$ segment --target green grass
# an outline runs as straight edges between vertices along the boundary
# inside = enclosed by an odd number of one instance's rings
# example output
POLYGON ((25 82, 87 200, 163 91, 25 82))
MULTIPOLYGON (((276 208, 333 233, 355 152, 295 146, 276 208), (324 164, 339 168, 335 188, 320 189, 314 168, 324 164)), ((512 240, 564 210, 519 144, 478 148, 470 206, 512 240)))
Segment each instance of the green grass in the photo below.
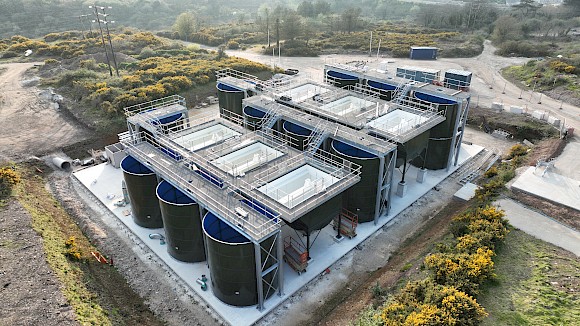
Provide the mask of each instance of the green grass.
POLYGON ((93 248, 84 238, 79 228, 67 218, 67 214, 64 210, 45 188, 43 179, 25 168, 20 171, 24 176, 22 183, 16 187, 16 198, 32 218, 32 227, 42 238, 46 260, 61 282, 64 295, 74 310, 78 322, 82 325, 112 325, 103 308, 99 305, 96 294, 88 290, 83 281, 84 275, 79 263, 70 261, 65 255, 65 242, 71 235, 76 237, 82 250, 85 254, 93 248))
POLYGON ((495 261, 497 279, 485 286, 478 300, 486 309, 489 315, 482 325, 580 325, 580 295, 579 291, 580 277, 580 261, 572 254, 549 244, 536 239, 518 230, 515 230, 509 234, 504 243, 499 249, 495 261))

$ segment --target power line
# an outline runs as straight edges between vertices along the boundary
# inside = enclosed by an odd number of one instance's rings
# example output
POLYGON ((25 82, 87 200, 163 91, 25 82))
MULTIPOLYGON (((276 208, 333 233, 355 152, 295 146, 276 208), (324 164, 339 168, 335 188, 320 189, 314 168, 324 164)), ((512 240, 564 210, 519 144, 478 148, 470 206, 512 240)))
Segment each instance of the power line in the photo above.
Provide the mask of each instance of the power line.
MULTIPOLYGON (((108 28, 109 23, 114 23, 114 21, 107 21, 107 15, 103 6, 102 8, 104 20, 103 22, 105 25, 106 29, 109 43, 111 50, 111 52, 117 77, 119 77, 119 73, 115 55, 112 43, 110 34, 109 27, 108 28)), ((107 7, 110 8, 112 7, 107 7)))
POLYGON ((98 7, 95 5, 91 6, 89 6, 89 8, 94 9, 94 13, 96 18, 96 21, 98 24, 100 32, 102 44, 104 49, 107 62, 109 68, 110 76, 112 77, 113 75, 109 57, 104 38, 101 23, 101 19, 100 21, 99 16, 98 9, 102 7, 98 7))

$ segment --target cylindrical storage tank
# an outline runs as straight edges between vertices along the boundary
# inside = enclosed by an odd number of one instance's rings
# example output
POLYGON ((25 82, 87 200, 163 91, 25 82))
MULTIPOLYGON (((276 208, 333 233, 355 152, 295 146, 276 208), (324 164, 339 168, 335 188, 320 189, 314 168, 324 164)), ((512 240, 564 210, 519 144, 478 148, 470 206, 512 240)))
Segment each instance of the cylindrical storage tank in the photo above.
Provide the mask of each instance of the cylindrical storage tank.
MULTIPOLYGON (((254 243, 210 212, 207 212, 203 220, 203 230, 206 236, 206 241, 212 291, 217 298, 227 304, 235 306, 250 306, 258 303, 257 282, 254 243)), ((266 262, 263 270, 271 267, 274 262, 273 258, 269 258, 267 262, 265 258, 266 254, 262 254, 262 266, 266 262)), ((274 236, 262 242, 262 247, 271 248, 274 236)), ((267 282, 272 283, 276 281, 271 272, 266 278, 267 282)), ((268 293, 268 285, 264 282, 263 291, 264 296, 268 293)), ((272 295, 276 291, 269 291, 268 296, 272 295)), ((277 255, 274 250, 273 257, 277 255)))
POLYGON ((339 72, 337 71, 329 70, 327 71, 326 72, 326 76, 328 80, 333 81, 335 86, 340 88, 344 88, 349 86, 353 86, 359 83, 359 78, 356 76, 351 75, 344 73, 339 72))
POLYGON ((245 106, 243 109, 243 114, 247 127, 247 129, 252 130, 252 131, 259 130, 263 120, 266 114, 267 113, 263 111, 250 106, 245 106))
POLYGON ((305 146, 304 146, 306 141, 312 132, 311 130, 296 124, 288 121, 284 121, 283 126, 284 133, 292 138, 292 147, 297 149, 303 151, 305 146))
POLYGON ((156 189, 158 182, 156 174, 144 165, 131 156, 126 156, 121 163, 121 168, 123 171, 124 178, 131 203, 133 221, 138 225, 145 228, 161 228, 163 225, 159 203, 156 196, 156 189))
POLYGON ((218 92, 218 96, 220 111, 227 110, 236 114, 242 117, 242 100, 245 98, 244 91, 234 87, 218 82, 216 86, 218 92))
POLYGON ((173 115, 156 120, 152 120, 151 122, 152 124, 161 126, 163 130, 173 129, 181 124, 181 123, 184 118, 184 114, 182 113, 178 113, 173 115))
POLYGON ((456 101, 420 92, 415 92, 415 97, 423 101, 433 103, 437 103, 439 112, 444 111, 446 120, 432 128, 430 131, 428 148, 425 163, 425 168, 433 170, 442 169, 447 167, 454 134, 458 127, 456 123, 459 105, 456 101))
POLYGON ((398 87, 395 85, 391 85, 387 83, 371 80, 367 80, 367 85, 373 89, 375 91, 379 92, 380 96, 380 99, 384 100, 389 101, 392 99, 393 93, 396 89, 398 87))
POLYGON ((157 187, 156 191, 160 206, 165 233, 165 237, 168 253, 175 259, 186 262, 199 262, 205 260, 205 252, 199 206, 195 201, 166 181, 162 181, 157 187))
POLYGON ((368 222, 374 220, 376 205, 376 196, 378 188, 380 160, 376 155, 337 140, 332 140, 331 145, 331 152, 336 155, 361 166, 361 180, 346 191, 343 196, 343 206, 350 211, 354 213, 358 213, 359 222, 368 222))
POLYGON ((294 229, 299 230, 306 231, 310 233, 314 231, 322 229, 330 223, 334 217, 340 213, 343 202, 343 198, 342 194, 339 194, 324 203, 293 222, 287 222, 288 225, 294 229))

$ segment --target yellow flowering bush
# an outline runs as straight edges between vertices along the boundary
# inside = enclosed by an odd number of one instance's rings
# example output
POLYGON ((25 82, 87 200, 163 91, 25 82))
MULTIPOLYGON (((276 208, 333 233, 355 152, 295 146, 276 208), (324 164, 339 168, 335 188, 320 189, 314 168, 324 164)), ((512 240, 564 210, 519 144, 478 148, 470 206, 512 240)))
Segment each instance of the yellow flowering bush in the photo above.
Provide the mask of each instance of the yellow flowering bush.
POLYGON ((481 320, 487 315, 484 309, 477 303, 475 299, 464 292, 460 291, 453 287, 449 287, 435 284, 429 281, 421 281, 417 282, 409 282, 398 294, 393 297, 381 308, 375 316, 377 325, 398 325, 402 326, 433 325, 478 325, 481 320))

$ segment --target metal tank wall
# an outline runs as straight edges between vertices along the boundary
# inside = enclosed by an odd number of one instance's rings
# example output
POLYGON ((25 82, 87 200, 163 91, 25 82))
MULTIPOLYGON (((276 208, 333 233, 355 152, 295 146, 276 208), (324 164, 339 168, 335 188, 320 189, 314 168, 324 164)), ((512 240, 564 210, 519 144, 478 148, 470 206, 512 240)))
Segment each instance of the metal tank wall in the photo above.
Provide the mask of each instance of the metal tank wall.
POLYGON ((167 181, 162 181, 157 187, 156 193, 159 201, 165 232, 168 253, 175 259, 186 262, 199 262, 206 260, 201 221, 200 210, 199 205, 192 199, 186 195, 167 181))
POLYGON ((340 88, 344 88, 349 86, 353 86, 359 83, 359 78, 356 76, 351 75, 336 71, 332 70, 327 70, 325 73, 327 80, 332 81, 333 81, 335 86, 340 88))
POLYGON ((173 129, 180 125, 181 125, 182 121, 185 117, 183 113, 179 113, 174 115, 156 120, 152 120, 151 122, 153 125, 157 125, 161 127, 163 131, 164 130, 173 129))
POLYGON ((261 129, 257 126, 260 126, 264 117, 267 113, 263 111, 250 106, 245 106, 243 109, 243 116, 246 123, 246 128, 252 131, 258 130, 261 129))
POLYGON ((343 193, 343 206, 350 211, 354 213, 358 213, 359 223, 373 221, 375 217, 377 189, 378 191, 380 159, 375 155, 337 140, 332 140, 331 145, 331 153, 336 155, 361 166, 361 180, 343 193))
POLYGON ((156 174, 144 165, 131 156, 126 156, 121 163, 121 168, 123 171, 124 178, 131 203, 133 221, 138 225, 145 228, 161 228, 163 225, 159 203, 156 196, 156 189, 158 182, 156 174))
POLYGON ((242 101, 245 96, 244 91, 228 85, 218 82, 216 86, 217 89, 220 111, 225 110, 235 113, 242 116, 242 101))
POLYGON ((282 125, 284 133, 289 136, 293 138, 291 146, 299 150, 303 151, 305 147, 305 142, 311 134, 312 132, 311 130, 296 124, 288 121, 284 121, 283 125, 282 125))
MULTIPOLYGON (((424 167, 431 170, 442 169, 448 167, 449 154, 451 150, 454 134, 458 127, 456 126, 457 116, 459 110, 459 106, 457 102, 452 100, 420 92, 415 92, 414 96, 419 99, 427 102, 439 104, 438 109, 439 112, 444 111, 446 120, 431 129, 429 137, 429 143, 424 167)), ((419 166, 419 162, 416 161, 412 163, 419 166)))
POLYGON ((397 86, 382 82, 371 80, 370 79, 366 81, 367 85, 369 86, 380 94, 380 99, 387 101, 389 101, 392 99, 394 91, 396 90, 397 86))
MULTIPOLYGON (((214 295, 224 303, 235 306, 249 306, 258 304, 256 269, 254 244, 244 236, 209 211, 204 217, 202 224, 206 239, 211 286, 214 295)), ((263 247, 270 248, 274 240, 274 236, 261 242, 263 247)), ((269 258, 267 262, 263 254, 262 263, 266 262, 264 270, 273 265, 273 258, 269 258)), ((264 283, 264 296, 271 296, 275 291, 267 293, 268 285, 264 283)), ((276 281, 271 272, 266 281, 272 283, 276 281)))

